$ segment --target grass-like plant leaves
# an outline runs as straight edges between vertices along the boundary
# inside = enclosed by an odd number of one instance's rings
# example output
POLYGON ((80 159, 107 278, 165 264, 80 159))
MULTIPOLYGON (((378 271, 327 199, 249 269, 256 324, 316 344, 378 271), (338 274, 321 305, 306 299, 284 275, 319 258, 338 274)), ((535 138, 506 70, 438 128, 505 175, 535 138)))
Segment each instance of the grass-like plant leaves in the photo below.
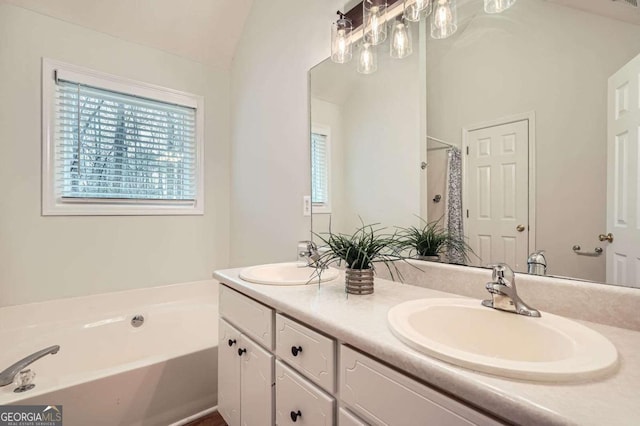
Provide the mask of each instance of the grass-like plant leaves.
POLYGON ((331 225, 328 232, 322 234, 314 233, 324 244, 324 251, 316 263, 319 274, 331 264, 336 263, 340 266, 343 262, 346 267, 352 269, 375 269, 375 263, 383 263, 394 280, 396 276, 401 279, 401 273, 393 262, 405 259, 395 251, 398 246, 398 233, 388 234, 382 233, 386 228, 380 228, 379 224, 363 225, 350 235, 331 232, 331 225))
POLYGON ((440 219, 432 222, 427 222, 421 218, 425 225, 421 227, 412 226, 407 228, 400 228, 398 250, 409 250, 409 256, 415 255, 422 256, 438 256, 450 250, 455 250, 462 254, 465 262, 469 262, 469 253, 474 254, 470 246, 465 242, 463 238, 453 234, 440 225, 440 219))

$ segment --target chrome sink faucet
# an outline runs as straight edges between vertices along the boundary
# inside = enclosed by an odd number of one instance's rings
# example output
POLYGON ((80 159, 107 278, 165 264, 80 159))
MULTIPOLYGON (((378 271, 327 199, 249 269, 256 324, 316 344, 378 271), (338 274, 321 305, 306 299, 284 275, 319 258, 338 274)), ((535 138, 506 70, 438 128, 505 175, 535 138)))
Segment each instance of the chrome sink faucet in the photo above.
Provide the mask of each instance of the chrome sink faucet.
POLYGON ((41 358, 49 354, 55 354, 59 351, 60 347, 59 345, 54 345, 36 352, 24 358, 10 366, 0 373, 0 387, 3 386, 10 385, 14 380, 16 375, 26 368, 29 365, 41 358))
POLYGON ((298 243, 298 258, 307 262, 306 266, 314 266, 321 256, 316 245, 313 241, 305 240, 298 243))
POLYGON ((532 253, 531 253, 527 260, 528 268, 528 273, 534 275, 546 276, 547 266, 547 261, 544 255, 544 250, 538 250, 532 253))
POLYGON ((486 288, 491 294, 491 299, 481 301, 483 306, 527 316, 534 317, 540 317, 541 313, 537 310, 530 307, 520 299, 517 293, 515 282, 515 275, 512 269, 507 264, 499 264, 495 265, 490 265, 493 269, 492 281, 486 284, 486 288))

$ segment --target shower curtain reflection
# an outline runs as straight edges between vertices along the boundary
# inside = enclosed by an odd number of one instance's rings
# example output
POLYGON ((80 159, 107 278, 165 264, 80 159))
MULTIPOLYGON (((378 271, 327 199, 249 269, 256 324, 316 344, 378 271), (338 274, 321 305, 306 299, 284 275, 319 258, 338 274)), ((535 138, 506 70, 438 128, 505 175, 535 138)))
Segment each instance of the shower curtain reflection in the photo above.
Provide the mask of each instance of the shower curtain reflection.
MULTIPOLYGON (((447 168, 446 191, 445 226, 451 236, 459 240, 464 240, 462 209, 462 159, 460 150, 455 147, 447 149, 447 168)), ((455 247, 451 247, 447 253, 449 263, 465 264, 465 254, 455 247)))
MULTIPOLYGON (((428 154, 427 175, 427 190, 429 202, 427 220, 428 222, 443 221, 443 225, 453 237, 463 239, 462 194, 461 152, 456 146, 440 139, 428 136, 427 150, 428 154)), ((452 263, 465 264, 465 254, 453 249, 447 252, 447 262, 452 263)))

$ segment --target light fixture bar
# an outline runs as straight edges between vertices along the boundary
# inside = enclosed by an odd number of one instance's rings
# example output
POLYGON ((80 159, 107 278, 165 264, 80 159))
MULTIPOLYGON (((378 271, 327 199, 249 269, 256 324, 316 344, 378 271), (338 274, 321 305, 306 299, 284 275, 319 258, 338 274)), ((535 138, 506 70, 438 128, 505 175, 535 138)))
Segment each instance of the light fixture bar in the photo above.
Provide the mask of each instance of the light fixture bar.
MULTIPOLYGON (((363 2, 360 2, 347 12, 345 13, 345 17, 351 20, 353 25, 353 29, 350 40, 351 44, 354 45, 363 38, 363 24, 362 7, 363 2)), ((399 15, 403 14, 403 0, 387 0, 386 22, 389 22, 399 15)))

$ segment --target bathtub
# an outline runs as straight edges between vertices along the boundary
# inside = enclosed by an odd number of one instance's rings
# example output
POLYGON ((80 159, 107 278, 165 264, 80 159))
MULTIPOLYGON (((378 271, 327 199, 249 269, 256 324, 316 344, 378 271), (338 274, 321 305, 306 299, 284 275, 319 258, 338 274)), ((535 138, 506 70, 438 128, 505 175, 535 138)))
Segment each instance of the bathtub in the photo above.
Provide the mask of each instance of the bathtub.
POLYGON ((14 393, 15 385, 0 387, 0 405, 15 404, 62 405, 64 425, 68 426, 81 425, 157 425, 180 424, 199 415, 213 411, 217 402, 217 347, 218 285, 214 280, 111 293, 0 308, 0 371, 29 354, 52 345, 60 345, 59 352, 36 361, 29 368, 36 372, 35 388, 23 393, 14 393), (130 320, 137 315, 143 315, 144 321, 140 327, 133 327, 130 320))

